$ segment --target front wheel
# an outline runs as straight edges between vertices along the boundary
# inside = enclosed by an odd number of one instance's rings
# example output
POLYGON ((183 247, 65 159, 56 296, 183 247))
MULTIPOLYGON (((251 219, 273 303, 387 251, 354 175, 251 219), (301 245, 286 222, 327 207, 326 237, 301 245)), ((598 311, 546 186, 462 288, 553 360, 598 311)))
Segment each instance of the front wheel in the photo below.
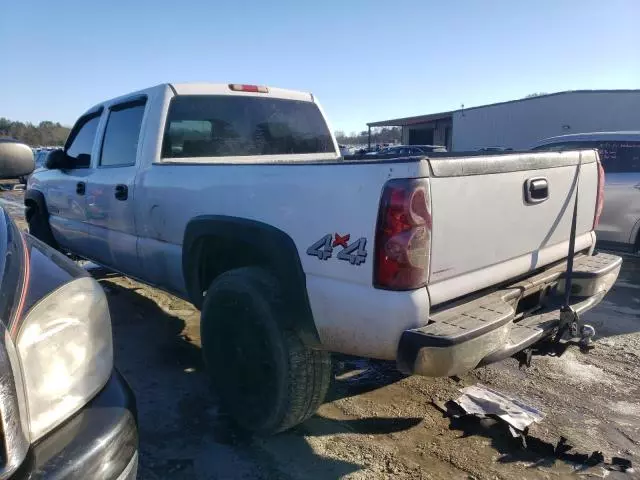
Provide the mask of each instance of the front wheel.
POLYGON ((57 243, 51 231, 51 229, 47 219, 35 204, 27 204, 25 215, 29 228, 29 233, 33 236, 52 247, 57 249, 58 247, 57 243))
POLYGON ((223 406, 241 428, 267 435, 287 430, 310 417, 324 401, 331 379, 331 361, 329 352, 308 348, 294 330, 285 328, 279 320, 289 314, 286 300, 278 282, 267 270, 256 267, 245 267, 226 272, 215 279, 207 292, 202 310, 201 335, 205 362, 223 406))

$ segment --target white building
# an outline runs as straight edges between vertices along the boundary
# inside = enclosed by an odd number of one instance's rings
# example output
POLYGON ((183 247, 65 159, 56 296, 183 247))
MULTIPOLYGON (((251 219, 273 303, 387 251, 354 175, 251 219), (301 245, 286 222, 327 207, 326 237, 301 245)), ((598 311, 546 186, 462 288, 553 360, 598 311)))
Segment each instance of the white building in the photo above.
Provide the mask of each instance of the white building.
POLYGON ((600 131, 640 130, 640 90, 577 90, 541 95, 534 97, 469 108, 463 108, 453 111, 369 123, 368 127, 402 126, 402 144, 427 144, 446 145, 450 151, 472 151, 490 147, 500 147, 518 150, 528 149, 541 139, 564 134, 600 131))

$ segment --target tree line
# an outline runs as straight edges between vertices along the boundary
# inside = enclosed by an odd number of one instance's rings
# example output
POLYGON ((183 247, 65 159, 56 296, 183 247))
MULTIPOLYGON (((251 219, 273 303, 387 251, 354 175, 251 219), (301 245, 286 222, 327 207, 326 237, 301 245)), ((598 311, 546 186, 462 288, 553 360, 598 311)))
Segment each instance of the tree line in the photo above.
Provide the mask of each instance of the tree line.
POLYGON ((11 138, 28 145, 32 147, 47 146, 59 146, 63 145, 69 133, 70 128, 62 125, 58 122, 43 121, 36 125, 29 122, 25 123, 17 121, 12 121, 4 117, 0 117, 0 138, 6 137, 11 138))
MULTIPOLYGON (((379 128, 371 128, 371 145, 389 143, 399 143, 402 139, 402 131, 400 127, 383 127, 379 128)), ((334 132, 334 133, 339 144, 350 145, 363 145, 368 143, 368 131, 354 132, 347 134, 343 131, 339 130, 334 132)))

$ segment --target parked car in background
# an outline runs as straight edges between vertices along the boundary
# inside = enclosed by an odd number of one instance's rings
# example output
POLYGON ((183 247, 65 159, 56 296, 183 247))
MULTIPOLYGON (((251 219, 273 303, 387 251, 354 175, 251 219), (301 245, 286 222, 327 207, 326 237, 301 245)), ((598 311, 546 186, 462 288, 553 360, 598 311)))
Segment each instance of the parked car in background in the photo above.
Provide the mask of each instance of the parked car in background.
MULTIPOLYGON (((81 268, 64 255, 19 229, 6 212, 0 207, 0 433, 3 454, 0 458, 0 478, 22 479, 33 478, 134 480, 137 472, 138 444, 135 401, 132 391, 114 367, 111 322, 107 302, 102 287, 81 268)), ((0 142, 0 178, 15 178, 29 174, 35 168, 31 148, 16 142, 0 142)))
MULTIPOLYGON (((35 170, 40 168, 44 168, 48 154, 54 149, 37 149, 34 154, 35 160, 35 170)), ((30 175, 25 175, 18 178, 19 182, 23 184, 26 184, 30 175)))
POLYGON ((343 145, 339 145, 339 149, 342 156, 351 155, 352 153, 351 149, 347 146, 343 145))
POLYGON ((367 153, 366 156, 392 155, 401 157, 408 156, 419 156, 434 152, 447 152, 446 147, 434 145, 396 145, 383 148, 378 151, 367 153))
POLYGON ((604 194, 606 199, 600 222, 596 231, 599 245, 603 247, 636 252, 640 250, 640 131, 624 132, 600 132, 565 135, 549 138, 542 141, 533 149, 537 151, 559 151, 592 148, 597 149, 605 174, 604 194))
POLYGON ((331 352, 395 361, 404 373, 447 377, 508 357, 553 334, 558 326, 571 227, 573 203, 577 209, 574 268, 577 273, 570 301, 579 313, 595 306, 611 287, 620 270, 621 257, 594 252, 594 228, 599 215, 601 170, 594 151, 565 154, 500 153, 493 156, 428 154, 423 147, 391 147, 389 156, 343 158, 314 95, 285 89, 239 84, 163 84, 103 102, 89 109, 74 125, 64 148, 49 155, 47 168, 33 174, 25 194, 30 230, 45 242, 186 298, 202 311, 200 326, 203 357, 222 405, 240 426, 265 435, 285 430, 309 418, 323 401, 332 378, 331 352), (582 183, 579 198, 571 185, 577 175, 582 183))

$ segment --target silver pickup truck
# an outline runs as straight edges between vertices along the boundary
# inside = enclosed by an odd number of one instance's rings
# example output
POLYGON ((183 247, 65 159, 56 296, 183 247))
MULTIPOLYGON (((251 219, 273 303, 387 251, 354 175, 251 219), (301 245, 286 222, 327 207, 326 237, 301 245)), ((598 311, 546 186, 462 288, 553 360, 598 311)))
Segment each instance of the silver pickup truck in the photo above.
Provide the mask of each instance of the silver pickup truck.
POLYGON ((32 174, 25 197, 30 231, 45 242, 186 298, 202 310, 201 333, 204 357, 222 402, 242 426, 265 433, 284 430, 308 418, 322 402, 329 384, 331 368, 329 351, 395 361, 403 372, 431 376, 454 375, 509 356, 552 334, 558 325, 574 205, 577 201, 573 295, 570 301, 579 312, 594 306, 613 285, 622 263, 619 257, 594 253, 595 229, 602 206, 603 177, 596 152, 465 154, 439 153, 405 157, 343 158, 317 102, 311 94, 252 85, 164 84, 100 103, 90 109, 75 123, 64 149, 48 155, 47 167, 32 174))

